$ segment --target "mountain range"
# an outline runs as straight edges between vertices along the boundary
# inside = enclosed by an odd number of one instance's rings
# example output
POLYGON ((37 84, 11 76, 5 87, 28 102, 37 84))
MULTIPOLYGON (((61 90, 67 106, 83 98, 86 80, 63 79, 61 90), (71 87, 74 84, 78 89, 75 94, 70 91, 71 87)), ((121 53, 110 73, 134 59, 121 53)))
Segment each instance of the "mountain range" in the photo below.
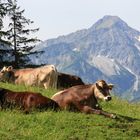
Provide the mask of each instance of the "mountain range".
POLYGON ((40 64, 53 64, 57 67, 58 71, 76 75, 80 76, 85 83, 93 83, 99 79, 103 79, 110 83, 113 83, 115 86, 113 93, 118 96, 127 100, 132 101, 140 100, 140 32, 128 26, 126 22, 125 22, 117 16, 110 16, 108 15, 99 20, 88 29, 84 29, 71 33, 67 35, 60 36, 57 38, 47 40, 41 43, 35 47, 32 51, 43 51, 43 53, 30 55, 30 63, 39 65, 40 64))

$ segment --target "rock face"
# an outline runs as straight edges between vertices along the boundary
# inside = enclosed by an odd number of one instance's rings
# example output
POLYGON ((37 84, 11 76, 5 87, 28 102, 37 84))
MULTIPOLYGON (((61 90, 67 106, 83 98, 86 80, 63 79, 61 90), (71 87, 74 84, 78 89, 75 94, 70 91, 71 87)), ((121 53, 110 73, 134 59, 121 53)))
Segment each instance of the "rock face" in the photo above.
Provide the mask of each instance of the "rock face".
POLYGON ((135 30, 130 27, 122 20, 116 16, 104 16, 103 18, 96 22, 93 26, 88 29, 81 30, 70 34, 65 36, 61 36, 57 38, 48 40, 35 47, 33 51, 43 51, 43 54, 34 55, 30 55, 31 63, 38 64, 52 64, 56 65, 57 69, 62 72, 74 74, 80 76, 84 82, 92 83, 99 79, 104 79, 109 82, 114 83, 116 86, 114 93, 119 96, 126 99, 130 100, 140 99, 140 32, 135 30))

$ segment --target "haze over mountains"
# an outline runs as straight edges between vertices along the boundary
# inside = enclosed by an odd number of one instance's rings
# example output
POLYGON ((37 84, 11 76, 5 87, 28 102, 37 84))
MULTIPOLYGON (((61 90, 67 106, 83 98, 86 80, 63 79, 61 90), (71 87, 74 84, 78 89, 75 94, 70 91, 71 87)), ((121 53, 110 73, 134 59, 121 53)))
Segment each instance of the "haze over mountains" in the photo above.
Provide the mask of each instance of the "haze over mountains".
POLYGON ((64 36, 59 36, 58 38, 47 40, 35 47, 33 51, 43 51, 43 54, 35 54, 30 56, 31 63, 36 64, 53 64, 57 67, 58 71, 77 75, 81 77, 84 82, 88 83, 92 83, 99 79, 105 79, 107 82, 115 84, 115 94, 130 101, 140 100, 140 32, 128 26, 123 20, 116 16, 105 16, 98 21, 92 26, 88 29, 84 29, 64 36))

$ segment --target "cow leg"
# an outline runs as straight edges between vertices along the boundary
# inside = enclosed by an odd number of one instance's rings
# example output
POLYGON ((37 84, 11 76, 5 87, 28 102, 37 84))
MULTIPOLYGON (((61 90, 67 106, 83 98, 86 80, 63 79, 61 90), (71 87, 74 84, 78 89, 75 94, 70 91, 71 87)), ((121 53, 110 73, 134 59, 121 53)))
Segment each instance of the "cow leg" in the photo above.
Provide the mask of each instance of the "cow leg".
POLYGON ((24 103, 23 107, 23 111, 25 114, 29 114, 30 110, 30 106, 28 105, 26 104, 28 103, 24 103))
POLYGON ((49 84, 45 83, 43 84, 45 89, 48 89, 48 85, 49 84))
POLYGON ((111 118, 115 119, 116 117, 116 115, 105 111, 101 110, 100 114, 105 116, 111 118))
POLYGON ((106 112, 102 110, 100 110, 94 109, 89 106, 78 106, 78 108, 81 112, 89 114, 93 114, 104 115, 106 117, 112 118, 116 118, 116 116, 114 114, 106 112))

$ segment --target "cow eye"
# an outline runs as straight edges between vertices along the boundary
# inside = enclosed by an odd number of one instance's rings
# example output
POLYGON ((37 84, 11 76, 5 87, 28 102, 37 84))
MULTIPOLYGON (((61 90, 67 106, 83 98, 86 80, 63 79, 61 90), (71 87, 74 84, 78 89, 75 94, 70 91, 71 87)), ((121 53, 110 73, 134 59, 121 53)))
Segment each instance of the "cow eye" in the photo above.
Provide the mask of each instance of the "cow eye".
POLYGON ((99 85, 98 90, 102 92, 103 91, 102 86, 101 88, 99 85))

